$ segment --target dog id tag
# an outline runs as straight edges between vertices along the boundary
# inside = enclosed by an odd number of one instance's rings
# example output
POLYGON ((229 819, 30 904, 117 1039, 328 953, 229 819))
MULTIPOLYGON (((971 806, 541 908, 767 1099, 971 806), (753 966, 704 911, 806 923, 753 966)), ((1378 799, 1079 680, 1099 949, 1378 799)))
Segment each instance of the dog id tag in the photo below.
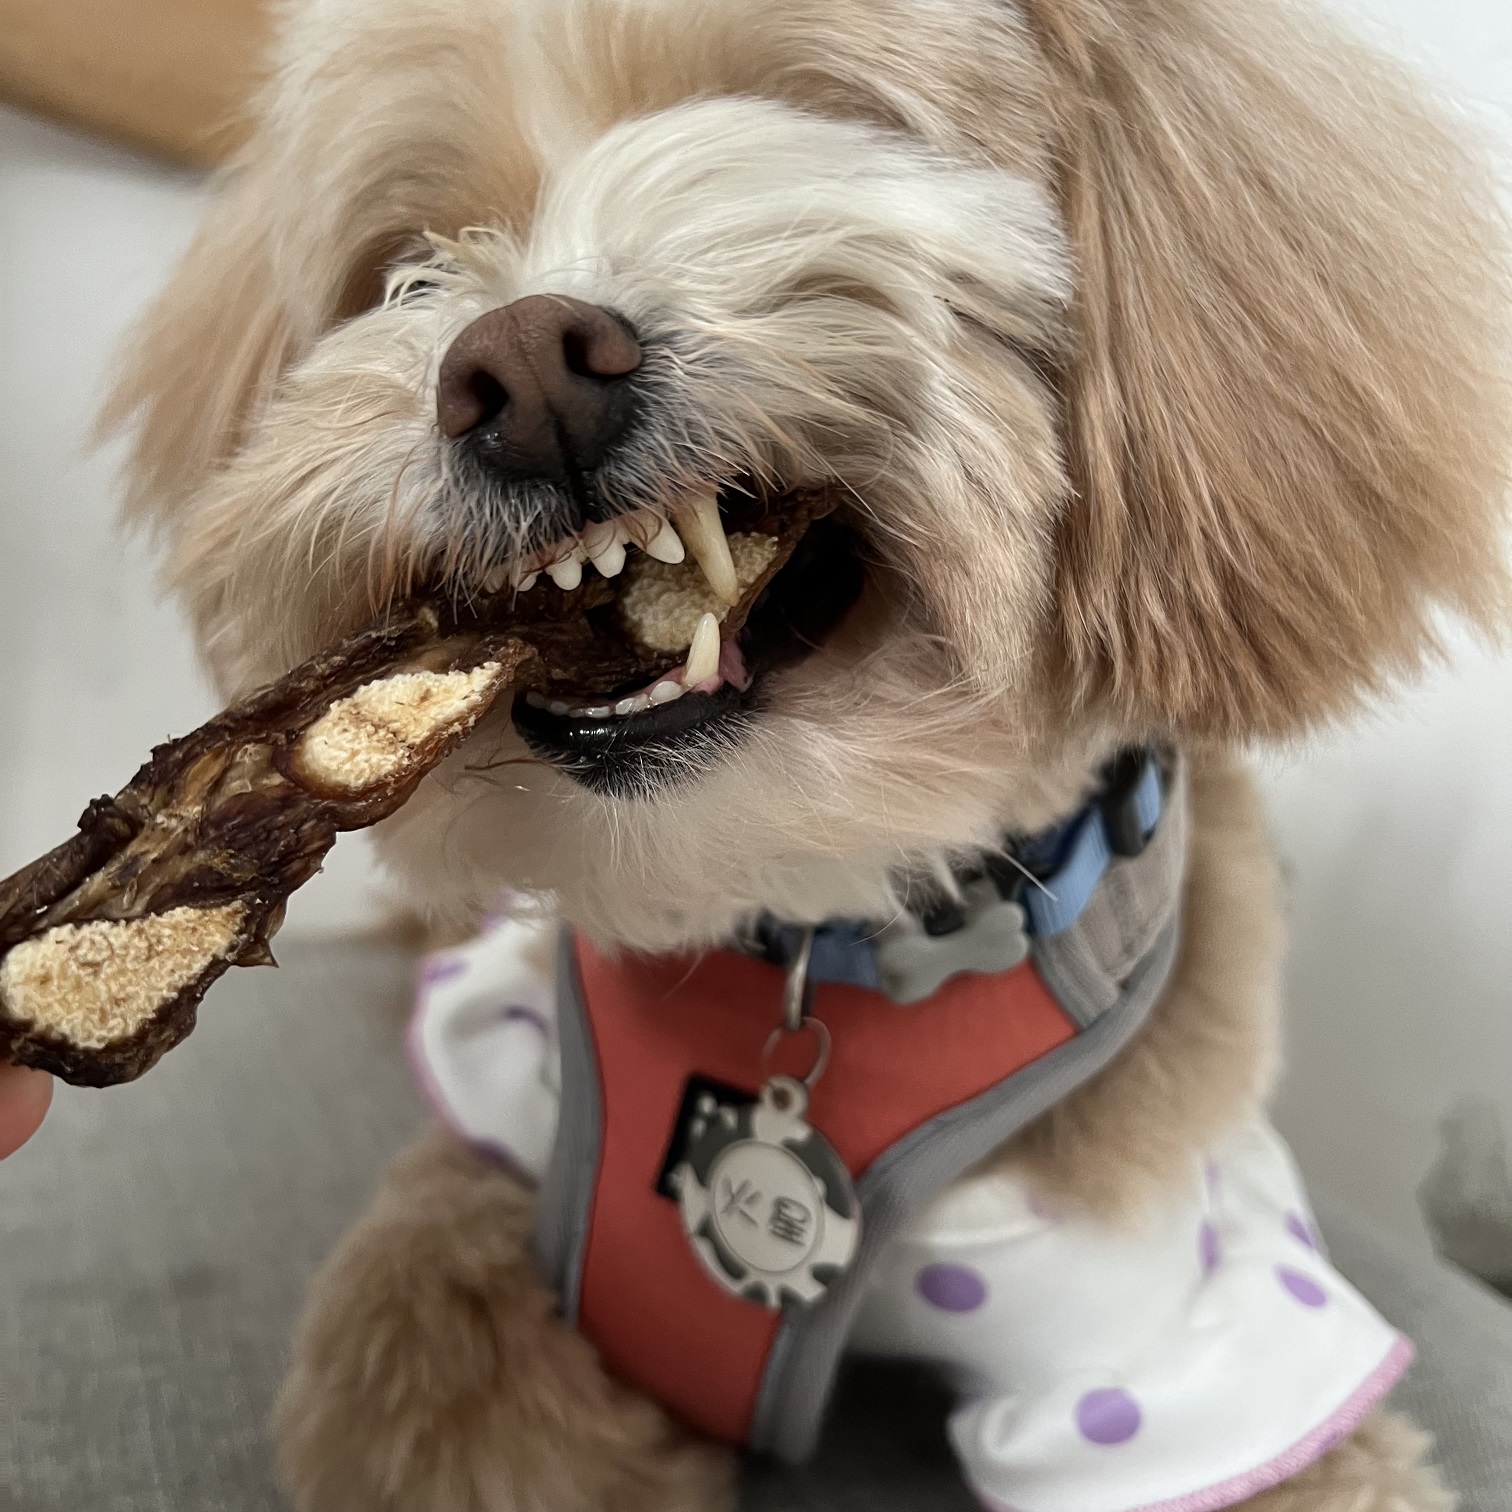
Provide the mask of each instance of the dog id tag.
POLYGON ((806 1121, 809 1088, 791 1076, 769 1078, 756 1102, 740 1109, 724 1105, 706 1093, 695 1106, 686 1156, 672 1173, 686 1235, 713 1280, 730 1293, 775 1310, 790 1302, 810 1304, 818 1300, 853 1261, 860 1235, 860 1207, 849 1173, 834 1147, 806 1121))

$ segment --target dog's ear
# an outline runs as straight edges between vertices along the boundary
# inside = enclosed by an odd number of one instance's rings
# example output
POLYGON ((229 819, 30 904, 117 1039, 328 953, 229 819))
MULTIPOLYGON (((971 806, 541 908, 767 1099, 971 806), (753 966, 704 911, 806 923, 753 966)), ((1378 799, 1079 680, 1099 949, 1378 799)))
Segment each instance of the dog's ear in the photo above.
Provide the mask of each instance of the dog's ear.
POLYGON ((128 516, 165 524, 211 472, 233 454, 284 367, 290 343, 290 320, 277 291, 258 174, 246 173, 229 177, 197 238, 168 285, 127 340, 121 356, 121 366, 100 422, 104 434, 133 427, 133 448, 128 474, 128 516))
POLYGON ((1390 65, 1327 28, 1257 0, 1239 7, 1210 0, 1025 0, 1052 69, 1063 205, 1080 270, 1079 351, 1063 387, 1075 495, 1059 540, 1060 643, 1072 685, 1085 699, 1106 699, 1129 722, 1223 737, 1292 734, 1416 663, 1433 644, 1432 615, 1439 604, 1489 619, 1504 588, 1498 533, 1511 414, 1504 374, 1509 302, 1493 185, 1475 152, 1390 65))
POLYGON ((135 439, 127 513, 167 521, 214 468, 236 452, 283 372, 332 324, 361 312, 382 298, 385 270, 399 252, 416 248, 426 230, 455 234, 463 207, 529 204, 534 181, 508 130, 508 96, 497 78, 499 47, 473 30, 478 20, 470 7, 366 29, 364 6, 285 7, 264 85, 249 106, 252 118, 248 141, 220 178, 203 231, 123 350, 122 367, 100 424, 104 433, 131 428, 135 439), (435 74, 444 70, 447 88, 437 89, 435 74), (479 142, 492 149, 479 164, 479 142))

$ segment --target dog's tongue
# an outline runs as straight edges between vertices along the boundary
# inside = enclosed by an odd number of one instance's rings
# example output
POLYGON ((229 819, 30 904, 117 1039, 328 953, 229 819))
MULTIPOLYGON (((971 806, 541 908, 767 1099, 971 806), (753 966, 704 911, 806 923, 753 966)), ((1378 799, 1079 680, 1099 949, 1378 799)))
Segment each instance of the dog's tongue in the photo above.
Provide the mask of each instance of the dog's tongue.
POLYGON ((743 693, 751 687, 752 677, 747 667, 742 649, 737 638, 724 641, 721 647, 718 676, 721 683, 732 686, 743 693))

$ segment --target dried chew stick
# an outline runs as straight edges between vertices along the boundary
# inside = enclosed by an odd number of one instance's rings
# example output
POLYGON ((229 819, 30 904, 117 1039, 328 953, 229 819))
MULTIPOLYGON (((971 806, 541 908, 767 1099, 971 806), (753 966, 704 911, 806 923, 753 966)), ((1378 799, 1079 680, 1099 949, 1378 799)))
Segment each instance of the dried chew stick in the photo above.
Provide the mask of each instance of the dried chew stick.
POLYGON ((453 749, 537 657, 533 648, 510 631, 462 628, 423 603, 329 651, 180 740, 161 747, 121 794, 91 803, 74 838, 0 886, 0 1059, 45 1070, 77 1085, 106 1086, 138 1078, 193 1029, 198 1005, 213 982, 232 965, 268 964, 287 898, 317 872, 339 833, 372 826, 404 805, 422 778, 453 749))
POLYGON ((834 508, 827 493, 811 491, 785 497, 781 511, 760 511, 729 541, 742 599, 725 612, 697 568, 639 557, 617 578, 589 577, 571 594, 543 585, 526 597, 503 591, 461 610, 447 602, 421 600, 310 662, 182 740, 163 746, 122 793, 89 806, 76 837, 0 886, 0 1060, 38 1067, 79 1085, 107 1086, 139 1077, 193 1029, 198 1003, 229 966, 265 964, 288 897, 316 873, 339 832, 367 827, 393 814, 509 687, 607 694, 666 673, 670 655, 685 649, 702 615, 717 611, 733 638, 814 521, 834 508))

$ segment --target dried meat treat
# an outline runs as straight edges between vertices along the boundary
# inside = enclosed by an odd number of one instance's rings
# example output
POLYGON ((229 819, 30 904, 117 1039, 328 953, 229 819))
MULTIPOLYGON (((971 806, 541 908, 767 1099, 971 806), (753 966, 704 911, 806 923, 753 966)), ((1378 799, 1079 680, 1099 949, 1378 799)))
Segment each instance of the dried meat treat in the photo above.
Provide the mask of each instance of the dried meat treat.
POLYGON ((564 687, 604 694, 665 674, 706 614, 716 613, 723 637, 734 638, 829 501, 820 494, 788 496, 779 514, 752 508, 747 529, 729 540, 739 600, 731 609, 716 600, 697 567, 639 559, 617 579, 592 578, 569 594, 544 583, 530 593, 498 592, 462 607, 440 596, 415 601, 221 714, 190 736, 160 747, 124 791, 89 805, 75 837, 0 886, 0 1059, 49 1071, 75 1084, 101 1087, 135 1079, 189 1033, 207 989, 230 967, 272 964, 271 943, 290 895, 316 874, 339 833, 368 827, 393 814, 505 694, 527 687, 539 697, 564 687))
MULTIPOLYGON (((707 612, 723 618, 727 610, 700 574, 690 571, 686 564, 670 565, 645 557, 637 565, 618 601, 621 620, 638 645, 660 652, 681 651, 689 646, 701 617, 707 612)), ((759 534, 738 534, 728 538, 737 586, 744 597, 756 583, 762 582, 779 555, 780 545, 775 537, 759 534)))
POLYGON ((136 1078, 191 1031, 204 992, 230 966, 271 962, 269 945, 289 896, 317 872, 339 833, 369 826, 402 807, 422 777, 459 743, 537 655, 514 634, 446 626, 441 610, 424 604, 320 657, 188 736, 161 748, 122 793, 90 805, 77 836, 0 887, 0 1056, 83 1085, 107 1085, 136 1078))

